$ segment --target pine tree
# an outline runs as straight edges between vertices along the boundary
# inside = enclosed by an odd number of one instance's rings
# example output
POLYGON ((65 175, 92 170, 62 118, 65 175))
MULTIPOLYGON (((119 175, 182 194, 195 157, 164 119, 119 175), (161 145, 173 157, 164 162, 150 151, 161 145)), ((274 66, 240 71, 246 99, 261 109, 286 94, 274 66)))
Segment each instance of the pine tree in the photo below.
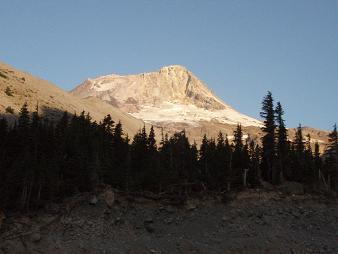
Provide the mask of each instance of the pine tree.
POLYGON ((304 180, 306 162, 305 161, 305 147, 303 139, 302 128, 300 123, 297 128, 295 138, 293 143, 294 143, 295 158, 294 165, 294 180, 301 182, 305 181, 304 180))
POLYGON ((207 136, 204 134, 200 148, 199 153, 199 160, 201 176, 201 181, 205 181, 207 178, 208 173, 209 169, 208 155, 209 143, 207 136))
POLYGON ((314 149, 314 170, 315 182, 317 185, 321 182, 322 166, 322 159, 320 154, 319 145, 317 141, 316 141, 314 149))
POLYGON ((206 179, 205 179, 209 189, 215 190, 219 190, 220 188, 220 181, 217 168, 218 164, 216 154, 217 156, 216 144, 215 140, 216 139, 213 138, 209 139, 207 143, 208 143, 206 153, 206 159, 208 168, 206 174, 206 179))
POLYGON ((153 126, 151 126, 151 127, 147 141, 148 149, 151 153, 153 153, 157 151, 157 148, 155 136, 155 132, 153 126))
POLYGON ((147 144, 148 143, 147 139, 147 135, 146 130, 144 125, 143 127, 139 132, 134 135, 133 141, 131 145, 131 165, 132 185, 134 189, 145 189, 150 186, 147 186, 149 173, 149 164, 147 144))
POLYGON ((333 129, 331 133, 329 133, 329 143, 326 150, 326 163, 328 171, 327 173, 328 177, 328 183, 331 188, 337 191, 338 189, 338 139, 337 126, 338 125, 334 124, 333 129))
POLYGON ((29 104, 25 103, 24 104, 21 108, 19 114, 18 123, 18 127, 21 131, 26 132, 28 131, 30 121, 30 117, 28 109, 28 105, 29 104))
POLYGON ((116 147, 114 150, 114 145, 113 143, 114 139, 118 140, 120 135, 117 134, 122 130, 122 126, 118 126, 116 133, 115 138, 113 137, 114 133, 114 129, 115 127, 114 122, 109 114, 98 124, 97 133, 98 131, 99 150, 101 166, 101 172, 99 172, 100 177, 102 182, 112 185, 114 185, 114 174, 116 170, 115 165, 116 165, 115 156, 114 151, 115 153, 116 147))
POLYGON ((234 136, 233 145, 234 147, 232 159, 232 173, 231 171, 232 178, 234 183, 241 186, 243 182, 243 175, 245 170, 248 170, 249 164, 248 146, 247 144, 243 144, 243 133, 242 128, 240 124, 238 124, 236 129, 234 132, 234 136))
POLYGON ((187 184, 193 177, 193 165, 191 148, 189 141, 184 130, 180 132, 176 133, 170 138, 169 142, 171 146, 172 152, 172 157, 173 169, 174 173, 172 178, 175 179, 176 183, 183 184, 187 184))
POLYGON ((264 126, 261 130, 265 133, 262 138, 262 143, 263 147, 262 154, 262 175, 265 180, 273 183, 277 183, 278 176, 275 163, 276 159, 275 152, 275 131, 276 127, 275 122, 275 116, 274 111, 273 98, 270 90, 264 98, 262 104, 262 110, 260 114, 264 119, 264 126))
POLYGON ((318 173, 319 175, 318 170, 321 170, 322 166, 322 161, 319 149, 319 145, 317 141, 316 141, 315 145, 314 154, 315 165, 317 173, 318 176, 318 173))
POLYGON ((285 126, 284 120, 283 118, 284 112, 280 103, 281 102, 277 102, 276 111, 275 109, 276 116, 277 128, 276 132, 277 136, 277 153, 278 171, 278 175, 280 175, 280 177, 279 181, 281 182, 285 177, 289 178, 291 177, 287 174, 286 169, 288 166, 288 161, 289 147, 287 137, 287 130, 285 126))
POLYGON ((297 128, 294 142, 295 146, 295 148, 296 152, 300 154, 304 153, 305 148, 304 143, 304 141, 302 131, 302 127, 300 123, 299 126, 297 128))
POLYGON ((174 170, 173 165, 173 151, 172 146, 169 141, 168 135, 167 133, 164 135, 162 130, 162 140, 159 148, 160 164, 160 169, 161 175, 160 180, 162 184, 162 188, 166 187, 171 183, 174 170))
POLYGON ((307 184, 313 186, 316 177, 315 168, 315 161, 312 150, 311 143, 311 137, 309 133, 306 136, 305 148, 304 155, 305 164, 304 181, 307 184))
POLYGON ((327 148, 326 151, 327 156, 331 157, 330 158, 336 162, 338 162, 338 139, 337 128, 337 124, 334 124, 333 129, 331 133, 329 133, 329 143, 327 148))
MULTIPOLYGON (((113 173, 112 174, 113 179, 111 179, 111 183, 117 188, 121 188, 120 189, 124 188, 127 181, 126 177, 127 171, 126 173, 127 161, 127 153, 128 151, 126 141, 123 136, 124 135, 122 125, 123 124, 119 121, 115 126, 113 129, 112 140, 112 162, 111 169, 113 173)), ((109 132, 109 127, 108 130, 109 132)))
POLYGON ((259 180, 260 162, 260 156, 261 152, 259 146, 255 144, 254 140, 251 140, 248 147, 249 147, 248 151, 249 155, 249 160, 250 160, 249 164, 248 181, 251 185, 252 186, 256 186, 259 184, 259 180))
POLYGON ((0 122, 0 203, 7 196, 7 192, 6 173, 6 163, 5 161, 7 153, 6 154, 7 149, 6 148, 8 145, 7 137, 8 133, 8 124, 6 119, 1 117, 0 122))
POLYGON ((197 183, 199 178, 198 165, 198 151, 196 142, 194 141, 192 145, 191 146, 190 153, 189 170, 189 179, 188 179, 190 182, 197 183))
POLYGON ((222 132, 219 132, 217 139, 216 151, 215 160, 216 168, 218 183, 218 189, 224 188, 226 183, 228 171, 229 171, 229 167, 228 169, 229 164, 228 162, 230 158, 230 152, 228 149, 226 142, 227 142, 224 138, 222 132))
POLYGON ((33 170, 30 164, 30 154, 31 150, 30 143, 31 139, 29 134, 30 120, 30 114, 28 110, 28 106, 26 102, 21 108, 18 119, 18 144, 20 151, 18 157, 19 161, 17 161, 15 167, 18 172, 19 176, 18 178, 21 180, 20 186, 21 188, 20 199, 19 204, 20 202, 20 209, 29 209, 29 201, 31 192, 32 184, 33 170))
POLYGON ((158 154, 156 141, 155 136, 155 132, 153 126, 151 126, 148 137, 147 138, 147 147, 149 174, 148 178, 149 182, 148 186, 154 186, 152 187, 158 186, 159 191, 162 187, 161 183, 157 182, 161 177, 159 167, 159 158, 158 154))

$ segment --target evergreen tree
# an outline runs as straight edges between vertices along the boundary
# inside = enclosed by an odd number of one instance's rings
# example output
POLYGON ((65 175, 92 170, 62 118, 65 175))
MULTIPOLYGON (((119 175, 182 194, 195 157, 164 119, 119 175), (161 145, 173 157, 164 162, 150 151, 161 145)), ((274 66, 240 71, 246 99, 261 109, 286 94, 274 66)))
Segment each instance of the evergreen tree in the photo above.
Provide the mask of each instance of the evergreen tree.
POLYGON ((120 132, 122 136, 122 128, 121 124, 116 130, 116 134, 114 129, 115 127, 114 122, 109 114, 99 123, 97 130, 98 134, 98 142, 99 140, 98 146, 100 157, 101 165, 101 169, 100 176, 102 180, 101 181, 108 184, 114 185, 116 182, 116 180, 114 184, 114 173, 116 169, 115 166, 117 162, 114 161, 115 157, 114 153, 117 148, 114 149, 114 145, 113 143, 114 139, 119 140, 120 132), (115 139, 113 136, 115 132, 115 139))
POLYGON ((192 145, 191 146, 190 153, 189 169, 189 179, 188 179, 190 182, 197 183, 199 178, 198 165, 198 151, 196 142, 194 141, 192 145))
POLYGON ((294 142, 294 151, 295 155, 294 160, 294 179, 292 179, 296 181, 303 182, 304 181, 305 169, 306 164, 305 157, 305 147, 303 137, 301 123, 297 128, 295 138, 293 144, 294 142))
POLYGON ((151 126, 151 127, 147 141, 148 149, 151 153, 153 153, 157 151, 157 148, 155 136, 155 132, 153 126, 151 126))
POLYGON ((169 140, 172 150, 172 157, 173 169, 174 173, 173 175, 176 183, 185 184, 190 183, 188 182, 193 181, 194 171, 193 165, 197 163, 193 161, 193 156, 196 156, 192 152, 190 144, 188 139, 186 136, 185 131, 180 131, 182 132, 175 133, 169 140))
POLYGON ((148 143, 146 130, 144 126, 139 132, 134 135, 133 141, 131 145, 131 171, 132 179, 133 183, 132 184, 134 189, 145 189, 150 186, 147 186, 147 179, 149 175, 149 171, 148 164, 149 162, 147 150, 147 143, 148 143))
POLYGON ((166 132, 165 136, 162 129, 162 139, 160 145, 159 151, 160 161, 160 172, 161 172, 160 176, 160 180, 162 184, 162 188, 167 186, 171 183, 173 171, 174 171, 173 166, 173 150, 171 145, 169 142, 168 134, 166 132))
POLYGON ((229 144, 225 142, 228 142, 227 137, 225 140, 222 133, 223 132, 219 132, 217 139, 216 151, 215 160, 216 167, 215 170, 217 173, 216 178, 217 176, 218 182, 218 189, 225 188, 226 183, 228 174, 229 174, 229 164, 230 156, 230 151, 227 145, 229 145, 229 144))
POLYGON ((7 192, 5 188, 6 186, 6 159, 7 155, 6 151, 7 151, 6 147, 8 146, 7 138, 8 132, 8 124, 6 119, 1 117, 0 122, 0 203, 6 196, 7 192))
POLYGON ((275 163, 276 159, 275 152, 275 131, 276 127, 275 122, 275 116, 274 111, 273 98, 271 92, 269 91, 263 100, 262 105, 262 110, 260 114, 264 119, 264 126, 262 130, 264 134, 262 138, 262 143, 263 147, 262 152, 262 175, 265 180, 274 183, 278 183, 278 174, 275 163))
POLYGON ((259 185, 260 167, 260 156, 261 152, 259 146, 255 144, 254 140, 251 140, 248 147, 249 161, 249 166, 248 179, 248 183, 252 186, 257 186, 259 185))
POLYGON ((209 142, 207 137, 206 134, 204 134, 200 148, 199 153, 199 161, 200 169, 201 181, 204 182, 206 181, 209 169, 208 152, 209 154, 209 142))
POLYGON ((318 143, 315 144, 313 155, 310 135, 304 143, 301 125, 298 128, 293 142, 287 142, 287 132, 284 124, 282 107, 278 102, 275 112, 276 127, 274 126, 272 97, 270 92, 263 101, 263 114, 265 122, 262 150, 249 136, 243 143, 243 132, 240 124, 236 128, 231 146, 228 137, 219 132, 217 140, 204 136, 199 151, 195 142, 191 146, 184 130, 176 133, 170 137, 162 132, 162 138, 158 150, 156 142, 155 132, 152 126, 148 136, 144 126, 135 136, 130 145, 128 135, 124 135, 121 122, 115 124, 109 114, 99 123, 93 121, 88 113, 83 112, 79 115, 70 115, 66 112, 57 120, 50 120, 37 110, 30 115, 26 102, 21 108, 17 123, 9 125, 5 119, 0 119, 0 203, 2 208, 27 210, 40 208, 49 202, 56 202, 77 192, 93 191, 98 183, 107 183, 118 189, 137 191, 148 190, 158 192, 165 190, 179 193, 203 189, 222 191, 231 183, 242 185, 243 179, 243 170, 248 169, 246 181, 249 187, 258 185, 261 175, 273 183, 278 183, 280 171, 289 180, 302 182, 308 186, 318 187, 319 170, 331 189, 337 190, 338 165, 337 152, 337 131, 336 124, 329 136, 329 143, 324 155, 325 163, 322 162, 318 143), (262 168, 263 174, 259 173, 262 168))
POLYGON ((329 143, 326 150, 326 162, 328 183, 330 187, 334 190, 338 191, 338 141, 337 126, 338 125, 334 124, 333 129, 331 133, 329 133, 329 143))
POLYGON ((288 168, 288 163, 289 147, 287 137, 287 130, 285 126, 284 120, 283 118, 284 112, 280 103, 281 102, 277 102, 276 111, 275 109, 277 126, 276 132, 277 134, 277 154, 278 170, 277 174, 281 176, 280 177, 279 181, 281 182, 285 177, 289 179, 291 177, 288 173, 286 169, 288 168))
POLYGON ((314 154, 315 166, 317 174, 318 177, 319 172, 317 171, 321 170, 322 166, 322 161, 319 149, 319 145, 317 141, 316 141, 315 145, 314 154))
POLYGON ((18 126, 19 130, 23 132, 27 132, 28 128, 29 128, 30 118, 29 112, 28 109, 28 105, 29 104, 25 103, 24 104, 21 108, 19 114, 18 122, 18 126))
POLYGON ((336 162, 338 162, 338 139, 337 128, 337 124, 334 124, 333 129, 331 133, 329 133, 329 143, 327 148, 326 151, 327 156, 328 156, 333 160, 336 162))
POLYGON ((112 162, 111 169, 113 173, 112 174, 113 179, 111 179, 112 184, 117 188, 121 189, 124 188, 127 182, 127 171, 126 173, 127 162, 128 144, 126 144, 126 141, 123 136, 124 135, 122 125, 123 124, 119 121, 115 126, 113 130, 112 139, 112 162))
POLYGON ((309 133, 306 136, 305 148, 304 155, 305 164, 304 181, 307 184, 313 186, 316 177, 315 168, 315 162, 312 150, 311 143, 311 137, 309 133))
POLYGON ((248 148, 247 144, 243 144, 243 133, 242 128, 240 124, 238 124, 236 130, 235 129, 234 134, 233 147, 234 147, 232 159, 232 170, 231 174, 233 182, 238 185, 241 186, 243 182, 243 175, 245 170, 248 170, 249 164, 249 159, 248 148))
POLYGON ((206 159, 208 168, 206 174, 206 182, 209 189, 215 190, 219 190, 220 188, 220 180, 218 170, 217 168, 218 164, 216 154, 217 156, 216 144, 215 140, 216 139, 212 138, 207 141, 206 159))
POLYGON ((150 180, 149 185, 156 186, 161 190, 162 186, 158 181, 160 177, 159 164, 159 159, 156 142, 155 136, 155 132, 153 126, 151 126, 147 140, 147 151, 148 155, 149 175, 150 180))

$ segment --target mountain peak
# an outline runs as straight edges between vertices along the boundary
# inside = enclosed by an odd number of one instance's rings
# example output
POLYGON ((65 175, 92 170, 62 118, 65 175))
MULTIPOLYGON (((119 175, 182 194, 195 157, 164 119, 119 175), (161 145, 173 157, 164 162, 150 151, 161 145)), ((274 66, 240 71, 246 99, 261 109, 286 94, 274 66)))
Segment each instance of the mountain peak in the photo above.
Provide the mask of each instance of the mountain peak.
POLYGON ((185 66, 179 65, 170 65, 166 66, 163 66, 160 70, 160 72, 167 71, 189 71, 185 66))
POLYGON ((182 122, 194 124, 200 121, 208 121, 213 120, 232 124, 253 125, 259 126, 262 124, 257 120, 241 114, 233 109, 212 93, 205 83, 198 79, 193 73, 183 66, 179 65, 171 65, 162 67, 159 71, 132 75, 109 75, 87 80, 70 92, 78 97, 85 97, 92 96, 97 97, 129 113, 136 117, 152 123, 157 121, 182 122))

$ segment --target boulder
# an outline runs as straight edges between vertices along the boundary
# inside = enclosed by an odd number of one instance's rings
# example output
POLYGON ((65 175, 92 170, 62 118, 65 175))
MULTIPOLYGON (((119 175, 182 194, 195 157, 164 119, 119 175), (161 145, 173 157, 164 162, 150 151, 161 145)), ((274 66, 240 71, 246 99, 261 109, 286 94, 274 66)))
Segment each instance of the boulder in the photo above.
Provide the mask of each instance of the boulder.
POLYGON ((198 207, 199 203, 200 202, 196 199, 190 199, 186 201, 185 208, 190 211, 194 210, 198 207))
POLYGON ((96 195, 94 195, 90 198, 89 203, 91 205, 96 205, 98 201, 98 199, 96 195))
POLYGON ((38 232, 36 232, 32 234, 30 238, 32 242, 36 243, 40 241, 41 239, 41 234, 38 232))
POLYGON ((113 204, 114 204, 115 198, 114 192, 111 190, 106 190, 104 193, 104 199, 107 206, 107 207, 112 208, 113 204))
POLYGON ((146 217, 144 222, 147 223, 153 223, 153 218, 151 216, 147 216, 149 217, 146 217))
POLYGON ((144 226, 147 232, 152 233, 154 233, 155 229, 152 223, 145 223, 144 226))

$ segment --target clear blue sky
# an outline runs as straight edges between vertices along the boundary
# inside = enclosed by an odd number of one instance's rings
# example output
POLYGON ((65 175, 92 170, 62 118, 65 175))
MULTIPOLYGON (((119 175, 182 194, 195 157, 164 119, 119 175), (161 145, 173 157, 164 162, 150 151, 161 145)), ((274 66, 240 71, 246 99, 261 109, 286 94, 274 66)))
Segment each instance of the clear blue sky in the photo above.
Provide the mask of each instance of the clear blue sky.
POLYGON ((185 66, 206 82, 213 91, 226 102, 245 114, 258 118, 261 101, 267 90, 271 90, 276 100, 280 100, 285 109, 287 126, 293 127, 301 123, 308 126, 330 129, 338 117, 338 0, 234 0, 230 1, 222 0, 150 0, 119 1, 59 0, 1 0, 0 60, 38 76, 51 81, 65 89, 69 90, 87 78, 109 73, 130 74, 156 70, 165 65, 180 64, 185 66))

